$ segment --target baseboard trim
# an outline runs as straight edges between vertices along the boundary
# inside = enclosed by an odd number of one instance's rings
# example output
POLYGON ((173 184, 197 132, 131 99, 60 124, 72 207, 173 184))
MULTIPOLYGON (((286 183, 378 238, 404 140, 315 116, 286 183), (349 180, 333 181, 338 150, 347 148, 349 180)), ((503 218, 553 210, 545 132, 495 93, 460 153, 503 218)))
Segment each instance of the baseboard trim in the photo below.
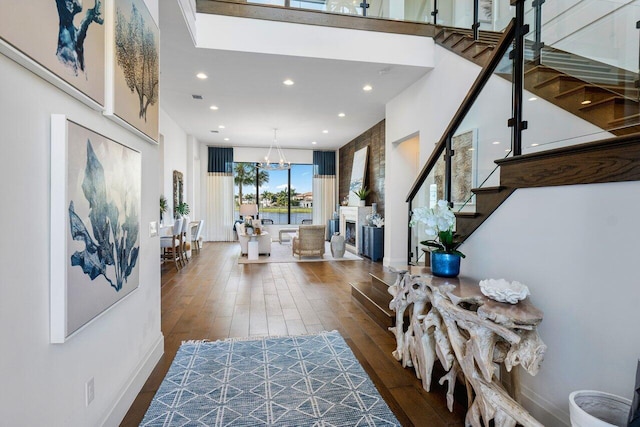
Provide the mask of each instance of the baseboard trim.
POLYGON ((408 264, 407 263, 407 259, 405 258, 393 258, 385 256, 383 258, 383 266, 388 267, 392 267, 400 269, 406 269, 408 264))
POLYGON ((564 412, 553 403, 544 398, 527 387, 521 385, 521 400, 523 405, 531 414, 535 418, 545 426, 562 426, 569 427, 570 425, 569 414, 564 412))
POLYGON ((126 414, 140 391, 153 370, 164 353, 164 337, 161 333, 157 340, 141 363, 135 371, 129 382, 125 386, 119 396, 114 406, 101 424, 102 427, 120 425, 126 414))

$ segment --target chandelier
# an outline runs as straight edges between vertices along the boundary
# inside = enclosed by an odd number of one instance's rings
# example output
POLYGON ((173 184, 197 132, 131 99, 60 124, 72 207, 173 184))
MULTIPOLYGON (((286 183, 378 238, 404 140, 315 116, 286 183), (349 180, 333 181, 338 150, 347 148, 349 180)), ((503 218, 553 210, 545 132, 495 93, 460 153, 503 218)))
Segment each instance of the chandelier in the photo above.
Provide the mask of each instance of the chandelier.
POLYGON ((257 167, 266 170, 286 170, 291 168, 291 163, 287 161, 277 141, 277 127, 274 131, 274 138, 271 144, 267 154, 262 162, 258 163, 257 167), (275 144, 279 160, 274 162, 270 160, 271 153, 275 144))

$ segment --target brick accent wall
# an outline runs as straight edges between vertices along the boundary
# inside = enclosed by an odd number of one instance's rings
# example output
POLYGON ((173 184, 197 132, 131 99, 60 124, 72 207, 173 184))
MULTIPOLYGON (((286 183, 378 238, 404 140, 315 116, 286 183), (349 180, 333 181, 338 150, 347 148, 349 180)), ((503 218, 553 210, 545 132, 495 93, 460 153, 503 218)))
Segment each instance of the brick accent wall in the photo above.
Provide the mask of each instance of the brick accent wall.
POLYGON ((368 146, 367 164, 365 176, 365 184, 371 191, 366 200, 366 205, 370 205, 375 202, 377 205, 378 213, 384 217, 384 211, 385 207, 384 202, 385 158, 385 121, 383 120, 339 149, 339 202, 341 202, 345 196, 348 196, 354 153, 360 149, 368 146))

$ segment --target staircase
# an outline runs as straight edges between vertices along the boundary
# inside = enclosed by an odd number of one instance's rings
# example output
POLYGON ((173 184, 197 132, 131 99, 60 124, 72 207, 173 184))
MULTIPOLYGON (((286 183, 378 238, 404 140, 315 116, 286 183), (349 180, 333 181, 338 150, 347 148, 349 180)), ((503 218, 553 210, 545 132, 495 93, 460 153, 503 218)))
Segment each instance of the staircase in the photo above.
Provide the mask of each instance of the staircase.
POLYGON ((381 274, 370 273, 371 278, 370 282, 364 282, 350 283, 352 298, 359 302, 367 314, 377 323, 386 330, 390 327, 395 326, 395 313, 389 308, 389 304, 392 298, 388 291, 389 286, 395 284, 397 273, 386 272, 381 274))
MULTIPOLYGON (((384 272, 382 273, 370 273, 371 281, 367 282, 350 283, 352 298, 356 300, 363 308, 366 313, 377 323, 386 330, 391 327, 395 326, 395 312, 388 307, 392 297, 387 289, 395 283, 398 274, 394 272, 384 272)), ((419 266, 411 266, 409 270, 410 274, 430 274, 429 270, 419 266)), ((405 330, 408 325, 409 319, 409 313, 405 313, 404 322, 405 330)))
MULTIPOLYGON (((618 136, 640 132, 640 94, 636 85, 638 74, 596 61, 552 48, 544 48, 538 65, 533 60, 533 52, 528 41, 525 57, 525 89, 534 94, 597 126, 618 136)), ((474 40, 470 30, 447 28, 442 28, 435 37, 436 43, 457 54, 481 66, 485 66, 491 54, 503 34, 481 30, 479 40, 474 40)), ((512 78, 509 69, 497 70, 496 74, 508 79, 512 78)))

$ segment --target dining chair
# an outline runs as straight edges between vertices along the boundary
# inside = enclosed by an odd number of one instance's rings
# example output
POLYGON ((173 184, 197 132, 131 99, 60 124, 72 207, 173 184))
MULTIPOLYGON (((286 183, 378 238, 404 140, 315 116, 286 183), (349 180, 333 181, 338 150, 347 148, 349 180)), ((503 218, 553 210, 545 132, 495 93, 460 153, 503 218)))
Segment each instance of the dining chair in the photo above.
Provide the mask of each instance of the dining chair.
POLYGON ((201 235, 203 227, 204 220, 197 221, 191 222, 191 234, 192 250, 199 254, 201 247, 202 239, 201 235))
POLYGON ((181 250, 181 236, 183 225, 183 220, 180 218, 175 220, 173 227, 171 236, 165 236, 161 237, 161 245, 162 251, 161 258, 166 261, 174 261, 177 271, 182 267, 181 250))
POLYGON ((190 218, 187 216, 183 216, 182 231, 180 235, 180 243, 181 255, 183 262, 185 265, 190 261, 188 256, 191 249, 191 241, 190 243, 191 235, 189 226, 190 222, 190 218))

